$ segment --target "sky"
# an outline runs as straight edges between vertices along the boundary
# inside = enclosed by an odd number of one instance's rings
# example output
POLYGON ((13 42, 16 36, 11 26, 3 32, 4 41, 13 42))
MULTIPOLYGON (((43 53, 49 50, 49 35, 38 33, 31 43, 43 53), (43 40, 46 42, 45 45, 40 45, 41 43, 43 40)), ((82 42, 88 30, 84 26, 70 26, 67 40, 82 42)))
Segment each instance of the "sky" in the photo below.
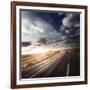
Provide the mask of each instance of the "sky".
POLYGON ((70 45, 74 43, 79 43, 80 39, 80 12, 67 12, 63 11, 65 12, 59 11, 48 11, 42 10, 44 11, 36 10, 26 10, 22 9, 20 12, 21 16, 21 38, 22 46, 35 45, 39 43, 43 44, 47 44, 58 43, 58 42, 68 45, 70 45), (26 45, 24 44, 27 43, 26 45))

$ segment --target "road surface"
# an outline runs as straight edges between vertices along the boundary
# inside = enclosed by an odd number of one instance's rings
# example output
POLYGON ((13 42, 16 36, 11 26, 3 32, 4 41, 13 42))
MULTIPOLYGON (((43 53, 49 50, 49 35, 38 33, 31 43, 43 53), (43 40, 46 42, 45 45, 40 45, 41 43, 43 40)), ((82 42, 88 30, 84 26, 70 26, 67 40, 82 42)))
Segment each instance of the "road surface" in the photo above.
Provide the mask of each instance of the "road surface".
POLYGON ((59 53, 55 55, 47 60, 45 60, 34 65, 27 70, 26 71, 22 71, 21 78, 38 78, 45 77, 43 78, 48 77, 57 77, 72 76, 78 76, 80 73, 80 63, 79 59, 80 61, 79 56, 79 54, 75 52, 74 53, 64 52, 59 52, 59 53))

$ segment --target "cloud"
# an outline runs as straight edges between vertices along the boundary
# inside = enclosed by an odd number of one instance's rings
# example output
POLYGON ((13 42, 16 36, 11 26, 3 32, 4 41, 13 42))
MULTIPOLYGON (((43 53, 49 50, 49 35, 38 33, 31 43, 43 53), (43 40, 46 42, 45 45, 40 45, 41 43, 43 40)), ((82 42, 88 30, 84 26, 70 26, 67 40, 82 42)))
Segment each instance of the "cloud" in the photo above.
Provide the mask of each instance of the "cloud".
POLYGON ((26 47, 32 44, 32 42, 23 42, 20 44, 24 47, 26 47))
POLYGON ((79 37, 80 33, 80 14, 78 13, 66 13, 66 17, 64 17, 62 21, 62 25, 60 25, 60 27, 59 32, 63 34, 62 35, 63 37, 61 38, 65 40, 66 38, 68 41, 68 37, 70 39, 71 37, 71 39, 76 37, 76 39, 78 35, 79 37))
POLYGON ((65 32, 65 34, 70 34, 71 33, 69 29, 66 29, 65 32))
POLYGON ((57 38, 61 35, 56 31, 58 30, 54 30, 56 29, 49 23, 40 18, 33 16, 33 18, 28 18, 30 19, 26 18, 25 19, 25 15, 23 19, 22 17, 22 21, 21 19, 22 23, 21 27, 22 25, 22 31, 21 29, 22 33, 22 40, 23 42, 27 41, 31 41, 35 43, 41 38, 47 38, 49 40, 59 39, 57 38))
POLYGON ((79 23, 80 19, 79 21, 80 15, 79 14, 71 13, 69 14, 67 14, 65 18, 64 18, 62 22, 65 27, 69 28, 73 27, 77 27, 78 26, 79 27, 81 25, 79 24, 80 22, 79 23))
MULTIPOLYGON (((40 18, 40 16, 38 17, 37 13, 35 16, 35 13, 32 13, 28 11, 28 12, 23 13, 22 18, 22 26, 21 24, 22 28, 21 27, 22 31, 21 29, 22 33, 22 42, 32 42, 32 46, 33 44, 37 44, 40 39, 44 38, 47 40, 41 40, 41 42, 46 43, 44 42, 48 43, 46 42, 50 43, 54 43, 66 41, 68 42, 68 39, 71 39, 75 37, 75 36, 79 36, 80 34, 79 35, 80 31, 80 23, 79 18, 80 18, 79 16, 81 15, 74 13, 67 13, 67 12, 65 13, 64 11, 64 17, 61 19, 60 19, 62 22, 61 26, 59 23, 60 27, 59 30, 56 30, 55 26, 51 23, 45 19, 44 18, 40 18)), ((62 15, 63 13, 62 13, 62 12, 58 14, 62 15)), ((53 21, 54 23, 54 20, 52 17, 53 21)))
POLYGON ((58 15, 60 16, 64 14, 63 12, 59 12, 58 15))

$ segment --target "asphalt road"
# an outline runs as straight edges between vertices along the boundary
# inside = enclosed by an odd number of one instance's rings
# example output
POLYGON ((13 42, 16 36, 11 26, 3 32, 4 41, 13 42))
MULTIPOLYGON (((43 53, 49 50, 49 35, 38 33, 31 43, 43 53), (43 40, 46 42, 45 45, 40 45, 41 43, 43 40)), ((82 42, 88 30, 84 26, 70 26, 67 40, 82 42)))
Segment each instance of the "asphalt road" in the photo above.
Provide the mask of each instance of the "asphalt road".
POLYGON ((80 73, 80 65, 79 65, 80 63, 79 58, 79 54, 75 53, 63 52, 61 52, 57 54, 47 60, 45 60, 41 62, 34 65, 27 70, 22 72, 21 76, 23 76, 20 78, 38 78, 45 77, 43 78, 48 77, 57 77, 72 76, 78 76, 80 73))

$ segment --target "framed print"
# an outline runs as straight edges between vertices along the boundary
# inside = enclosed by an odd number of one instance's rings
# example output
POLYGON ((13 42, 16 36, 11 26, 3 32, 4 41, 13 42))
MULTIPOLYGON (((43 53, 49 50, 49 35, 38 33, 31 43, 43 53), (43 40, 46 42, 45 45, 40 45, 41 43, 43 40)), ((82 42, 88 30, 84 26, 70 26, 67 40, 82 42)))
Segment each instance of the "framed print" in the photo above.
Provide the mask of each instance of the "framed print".
POLYGON ((13 1, 12 3, 11 1, 11 88, 23 88, 36 87, 51 86, 72 85, 83 84, 87 84, 87 6, 77 5, 54 4, 48 3, 42 3, 22 2, 17 2, 13 1))

